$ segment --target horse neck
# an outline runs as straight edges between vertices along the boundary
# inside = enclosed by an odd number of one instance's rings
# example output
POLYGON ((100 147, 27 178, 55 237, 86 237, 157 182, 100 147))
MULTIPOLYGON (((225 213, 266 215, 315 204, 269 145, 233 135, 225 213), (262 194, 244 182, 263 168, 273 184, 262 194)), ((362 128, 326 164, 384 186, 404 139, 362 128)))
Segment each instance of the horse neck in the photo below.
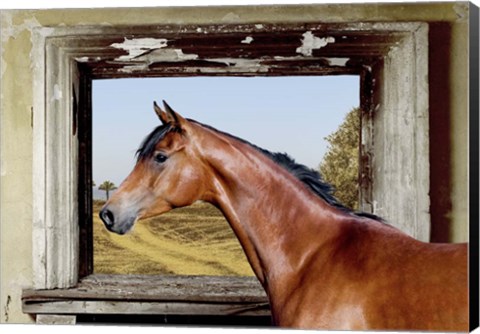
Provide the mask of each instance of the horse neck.
POLYGON ((209 147, 207 160, 213 171, 212 191, 206 200, 218 206, 225 216, 238 238, 256 275, 266 288, 270 288, 281 280, 297 275, 303 265, 305 266, 322 245, 326 244, 335 233, 338 226, 331 224, 332 220, 341 219, 341 213, 314 194, 299 180, 268 157, 249 145, 231 138, 223 138, 219 135, 217 142, 209 147))

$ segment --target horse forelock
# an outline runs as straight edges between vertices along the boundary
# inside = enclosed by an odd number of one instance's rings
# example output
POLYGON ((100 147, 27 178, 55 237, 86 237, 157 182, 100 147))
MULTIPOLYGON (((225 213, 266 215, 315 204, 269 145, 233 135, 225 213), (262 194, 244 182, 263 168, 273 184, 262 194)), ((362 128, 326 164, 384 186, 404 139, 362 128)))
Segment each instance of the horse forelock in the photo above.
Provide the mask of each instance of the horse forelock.
POLYGON ((139 148, 136 152, 137 161, 141 160, 145 158, 150 157, 154 153, 156 145, 169 133, 173 131, 180 131, 179 127, 175 127, 172 123, 168 123, 163 125, 157 126, 142 142, 139 148))

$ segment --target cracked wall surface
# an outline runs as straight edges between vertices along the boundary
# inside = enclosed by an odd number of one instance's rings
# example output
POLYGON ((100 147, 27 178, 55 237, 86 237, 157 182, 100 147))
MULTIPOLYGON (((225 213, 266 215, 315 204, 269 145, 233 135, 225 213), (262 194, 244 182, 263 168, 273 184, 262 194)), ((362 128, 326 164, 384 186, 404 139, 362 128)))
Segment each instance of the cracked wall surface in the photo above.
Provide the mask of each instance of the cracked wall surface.
MULTIPOLYGON (((33 84, 32 69, 35 64, 35 56, 32 52, 32 28, 43 27, 88 25, 123 26, 127 25, 237 23, 262 25, 267 23, 312 22, 362 22, 423 21, 431 24, 429 42, 435 52, 430 54, 432 66, 441 65, 444 73, 435 73, 436 82, 431 79, 430 93, 440 109, 442 118, 448 119, 444 122, 434 118, 431 136, 449 145, 447 152, 440 152, 441 158, 432 168, 447 168, 447 173, 438 172, 438 181, 444 182, 438 191, 443 197, 438 199, 439 207, 448 207, 436 218, 451 221, 450 240, 455 241, 467 240, 468 204, 467 192, 468 182, 467 164, 468 154, 467 138, 468 134, 468 63, 468 4, 459 2, 433 4, 339 5, 205 7, 201 8, 150 8, 42 10, 0 10, 1 39, 0 58, 1 89, 0 94, 0 143, 1 147, 0 182, 0 261, 1 265, 0 322, 25 323, 34 321, 21 311, 21 291, 32 286, 32 122, 33 84), (448 57, 441 55, 447 51, 448 57), (446 177, 447 183, 441 180, 446 177)), ((163 59, 194 59, 195 54, 186 54, 179 50, 164 50, 167 41, 143 39, 142 43, 131 43, 126 37, 124 42, 117 45, 127 51, 126 57, 140 62, 131 64, 124 71, 135 71, 135 67, 163 59), (156 49, 151 53, 144 52, 151 49, 156 49)), ((307 35, 304 43, 299 45, 299 57, 333 40, 320 41, 307 35)), ((257 60, 215 59, 230 66, 251 66, 257 60)), ((329 58, 329 62, 340 66, 345 65, 348 59, 342 58, 329 58)), ((62 92, 57 89, 51 98, 61 98, 62 92)), ((241 42, 247 45, 253 41, 247 37, 241 42)), ((430 117, 436 117, 437 110, 433 109, 430 117)))

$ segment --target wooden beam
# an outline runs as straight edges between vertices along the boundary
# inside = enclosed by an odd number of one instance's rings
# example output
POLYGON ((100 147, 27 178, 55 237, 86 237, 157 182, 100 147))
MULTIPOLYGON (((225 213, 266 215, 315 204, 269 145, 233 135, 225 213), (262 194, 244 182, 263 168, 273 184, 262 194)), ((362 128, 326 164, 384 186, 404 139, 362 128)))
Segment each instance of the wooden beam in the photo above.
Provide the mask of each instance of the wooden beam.
POLYGON ((79 314, 114 314, 137 315, 154 315, 158 314, 169 315, 214 315, 237 316, 269 316, 270 314, 268 303, 213 303, 201 302, 197 303, 187 302, 170 302, 110 301, 106 300, 86 301, 73 300, 58 301, 54 300, 52 301, 47 301, 28 303, 23 305, 23 312, 31 314, 48 314, 52 315, 79 314))
POLYGON ((75 288, 47 290, 36 290, 28 289, 23 291, 22 302, 23 313, 36 314, 140 314, 213 315, 264 316, 270 316, 268 299, 262 287, 256 278, 252 277, 192 276, 155 276, 133 275, 91 275, 81 280, 75 288))
POLYGON ((36 322, 37 324, 50 325, 72 325, 76 324, 76 316, 72 315, 63 315, 43 314, 38 314, 36 317, 36 322))

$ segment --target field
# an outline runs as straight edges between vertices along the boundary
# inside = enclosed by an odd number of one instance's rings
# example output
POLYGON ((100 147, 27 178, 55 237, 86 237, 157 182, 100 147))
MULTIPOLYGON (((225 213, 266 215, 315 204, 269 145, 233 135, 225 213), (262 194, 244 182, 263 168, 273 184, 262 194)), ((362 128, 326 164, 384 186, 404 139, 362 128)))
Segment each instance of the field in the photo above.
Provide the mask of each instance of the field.
POLYGON ((176 209, 159 217, 138 221, 132 231, 122 236, 107 231, 98 216, 98 212, 103 204, 101 201, 95 201, 93 222, 94 236, 94 272, 108 274, 160 274, 183 275, 231 275, 245 276, 254 275, 233 232, 221 213, 214 207, 207 203, 198 202, 189 207, 176 209))

